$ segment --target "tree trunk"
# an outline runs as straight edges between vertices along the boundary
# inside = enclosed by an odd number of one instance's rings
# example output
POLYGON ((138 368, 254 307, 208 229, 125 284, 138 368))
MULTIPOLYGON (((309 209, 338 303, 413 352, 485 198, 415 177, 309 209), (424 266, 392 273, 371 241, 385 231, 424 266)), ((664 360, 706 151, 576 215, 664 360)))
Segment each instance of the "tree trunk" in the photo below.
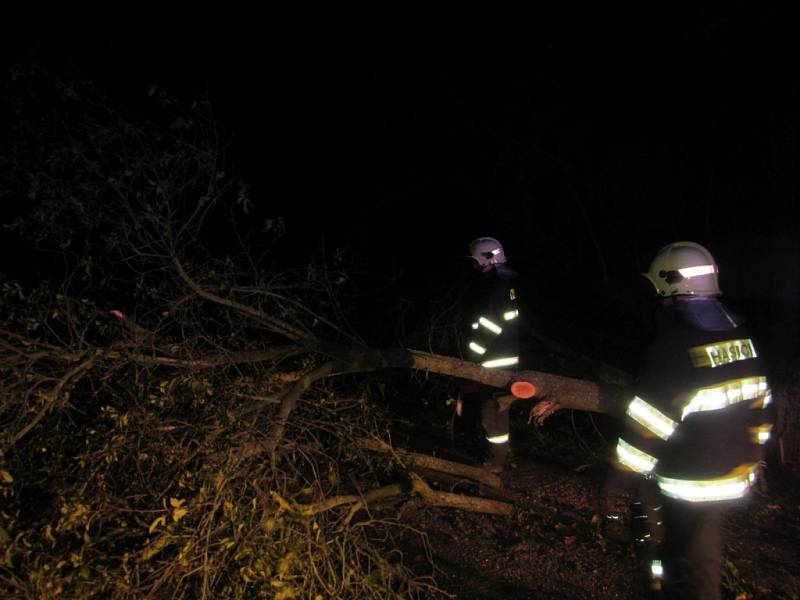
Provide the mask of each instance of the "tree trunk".
POLYGON ((511 382, 517 379, 524 379, 533 383, 537 390, 536 397, 557 404, 559 408, 614 414, 628 395, 628 386, 590 381, 532 370, 514 372, 485 368, 476 363, 456 358, 413 350, 403 349, 378 350, 367 348, 357 348, 317 341, 314 345, 315 350, 334 359, 332 374, 374 371, 390 368, 410 368, 475 381, 489 386, 507 390, 511 382))
MULTIPOLYGON (((604 384, 531 370, 513 372, 485 368, 476 363, 455 358, 413 350, 403 349, 377 350, 369 348, 344 346, 316 340, 307 343, 310 349, 328 356, 332 359, 299 380, 282 395, 279 418, 273 430, 269 444, 273 451, 281 440, 287 420, 300 396, 315 380, 348 373, 371 372, 391 368, 410 368, 470 380, 501 389, 508 390, 513 380, 524 379, 533 383, 536 388, 536 396, 540 401, 532 412, 538 424, 559 409, 570 409, 603 413, 620 414, 623 401, 630 395, 626 388, 611 384, 604 384)), ((265 401, 255 406, 254 411, 265 407, 270 403, 265 401)))
POLYGON ((518 379, 524 379, 533 383, 536 388, 536 398, 557 404, 559 408, 605 413, 616 413, 619 405, 626 397, 626 388, 611 384, 605 384, 531 370, 512 372, 485 368, 476 363, 449 357, 410 350, 413 368, 471 380, 502 389, 508 389, 511 382, 518 379))

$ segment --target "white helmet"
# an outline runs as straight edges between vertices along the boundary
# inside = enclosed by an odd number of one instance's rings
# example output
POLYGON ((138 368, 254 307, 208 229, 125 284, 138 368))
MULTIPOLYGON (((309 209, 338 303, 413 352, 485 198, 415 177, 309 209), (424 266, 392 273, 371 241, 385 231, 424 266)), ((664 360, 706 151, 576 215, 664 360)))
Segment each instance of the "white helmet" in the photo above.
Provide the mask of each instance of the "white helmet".
POLYGON ((482 237, 472 241, 469 245, 470 256, 476 261, 481 268, 485 270, 489 268, 493 265, 506 264, 506 258, 504 250, 500 242, 493 238, 486 237, 482 237))
POLYGON ((658 294, 662 296, 683 295, 695 295, 700 296, 721 294, 718 284, 718 267, 711 253, 704 247, 696 243, 685 241, 673 243, 662 248, 653 260, 647 273, 642 273, 654 286, 658 294))

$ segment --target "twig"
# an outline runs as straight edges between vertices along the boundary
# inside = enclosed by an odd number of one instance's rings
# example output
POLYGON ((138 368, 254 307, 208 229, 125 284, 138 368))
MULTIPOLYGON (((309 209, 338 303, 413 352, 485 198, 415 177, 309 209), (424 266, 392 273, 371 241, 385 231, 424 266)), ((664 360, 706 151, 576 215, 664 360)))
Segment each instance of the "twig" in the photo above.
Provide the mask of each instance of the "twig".
POLYGON ((6 450, 14 445, 38 424, 51 409, 59 398, 64 387, 74 378, 81 374, 82 372, 87 371, 94 365, 102 353, 98 350, 94 355, 70 371, 62 377, 51 391, 47 400, 44 405, 31 422, 20 430, 11 440, 7 446, 6 450))
POLYGON ((294 341, 297 341, 307 336, 302 331, 293 326, 286 323, 250 306, 244 305, 232 300, 220 297, 205 290, 187 274, 182 264, 177 258, 173 258, 173 262, 179 275, 194 292, 204 298, 215 303, 232 308, 251 318, 268 325, 270 329, 294 341))
POLYGON ((246 364, 286 358, 306 352, 304 348, 294 345, 278 346, 262 350, 239 351, 203 357, 195 359, 183 359, 160 356, 150 356, 139 353, 128 355, 130 359, 139 364, 148 365, 160 365, 183 368, 196 369, 201 369, 240 364, 246 364))

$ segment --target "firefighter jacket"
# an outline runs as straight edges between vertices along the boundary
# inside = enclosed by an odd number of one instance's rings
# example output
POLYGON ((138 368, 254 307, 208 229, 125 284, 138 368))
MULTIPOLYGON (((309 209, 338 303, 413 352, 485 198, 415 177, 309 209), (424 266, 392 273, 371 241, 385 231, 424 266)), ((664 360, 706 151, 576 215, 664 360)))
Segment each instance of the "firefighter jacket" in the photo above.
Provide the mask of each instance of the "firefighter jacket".
POLYGON ((657 339, 646 354, 644 371, 636 387, 636 393, 625 409, 625 428, 618 442, 615 458, 622 467, 654 479, 665 496, 691 502, 712 502, 731 501, 744 497, 755 482, 758 465, 774 421, 774 405, 759 350, 738 319, 715 297, 681 297, 669 300, 670 305, 662 309, 659 320, 657 339))
POLYGON ((519 364, 519 312, 515 284, 516 272, 505 265, 498 265, 486 275, 471 290, 472 296, 470 304, 470 328, 466 335, 466 357, 488 368, 500 368, 516 370, 519 364))

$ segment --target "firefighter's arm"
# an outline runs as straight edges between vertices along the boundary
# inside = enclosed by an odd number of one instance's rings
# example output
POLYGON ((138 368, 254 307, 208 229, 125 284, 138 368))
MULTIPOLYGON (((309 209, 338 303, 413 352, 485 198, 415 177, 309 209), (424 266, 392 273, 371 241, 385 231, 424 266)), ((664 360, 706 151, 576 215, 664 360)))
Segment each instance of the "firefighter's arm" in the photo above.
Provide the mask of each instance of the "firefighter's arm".
POLYGON ((659 458, 663 455, 666 444, 666 440, 644 425, 626 413, 624 428, 619 438, 615 451, 615 467, 623 471, 637 473, 648 478, 654 470, 659 458))

